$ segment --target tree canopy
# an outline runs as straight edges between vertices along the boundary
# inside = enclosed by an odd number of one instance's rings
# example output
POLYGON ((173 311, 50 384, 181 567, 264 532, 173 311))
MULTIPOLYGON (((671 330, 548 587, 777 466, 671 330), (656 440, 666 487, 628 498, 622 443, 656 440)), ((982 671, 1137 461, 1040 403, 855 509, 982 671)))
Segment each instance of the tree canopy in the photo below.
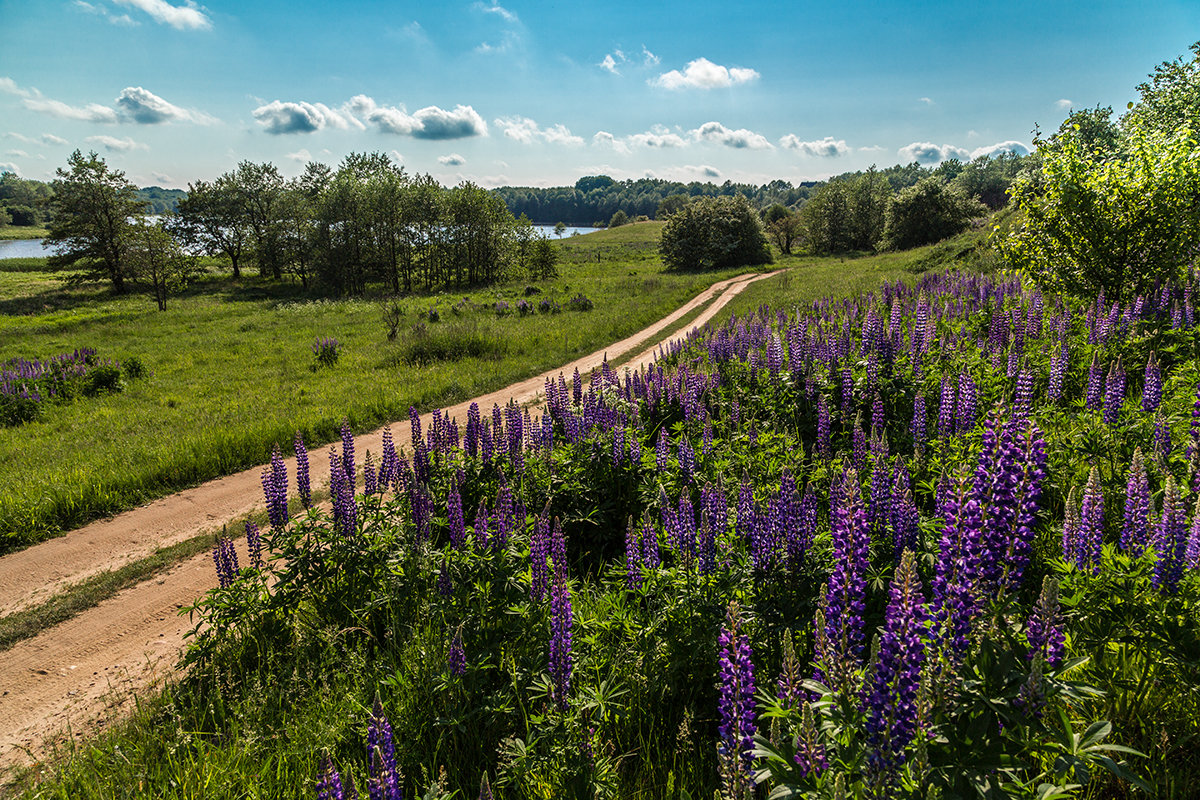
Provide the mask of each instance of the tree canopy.
POLYGON ((702 198, 691 203, 668 219, 661 235, 659 250, 664 263, 669 269, 686 270, 707 270, 770 263, 772 258, 759 216, 743 196, 732 197, 702 198))

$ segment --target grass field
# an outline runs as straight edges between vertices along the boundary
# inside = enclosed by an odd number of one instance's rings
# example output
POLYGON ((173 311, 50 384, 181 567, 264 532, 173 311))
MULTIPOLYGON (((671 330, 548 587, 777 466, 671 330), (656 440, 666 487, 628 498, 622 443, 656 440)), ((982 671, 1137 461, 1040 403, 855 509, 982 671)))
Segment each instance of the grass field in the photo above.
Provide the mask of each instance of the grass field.
POLYGON ((4 226, 0 228, 0 240, 34 239, 45 238, 49 233, 48 229, 43 227, 4 226))
POLYGON ((662 317, 708 285, 735 272, 688 275, 664 273, 656 253, 659 225, 647 222, 562 241, 559 279, 540 282, 528 303, 556 302, 562 312, 518 316, 525 281, 465 293, 405 298, 396 342, 387 342, 381 304, 374 299, 324 299, 309 297, 297 286, 215 275, 202 279, 160 313, 145 296, 116 297, 102 284, 65 285, 58 275, 34 271, 0 271, 0 361, 15 357, 43 358, 84 346, 98 349, 100 358, 139 358, 150 373, 118 394, 50 406, 45 420, 0 430, 0 550, 22 546, 181 488, 267 460, 273 443, 286 444, 299 429, 311 445, 333 440, 344 415, 357 432, 406 416, 410 405, 423 411, 452 404, 551 368, 624 337, 662 317), (311 344, 324 335, 341 341, 342 355, 335 367, 316 370, 311 344), (581 292, 596 304, 591 311, 570 311, 569 300, 581 292), (507 302, 511 313, 499 317, 493 306, 507 302), (429 309, 437 309, 440 321, 429 322, 429 309))

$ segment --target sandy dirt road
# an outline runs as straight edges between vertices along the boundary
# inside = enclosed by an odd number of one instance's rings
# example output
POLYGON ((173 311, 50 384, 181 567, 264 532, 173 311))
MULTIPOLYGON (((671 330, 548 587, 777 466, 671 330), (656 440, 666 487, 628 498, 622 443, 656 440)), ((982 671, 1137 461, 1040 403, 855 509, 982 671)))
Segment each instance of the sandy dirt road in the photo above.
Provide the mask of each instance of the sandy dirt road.
MULTIPOLYGON (((0 778, 10 767, 42 759, 52 739, 68 728, 76 735, 87 735, 118 719, 136 694, 170 675, 193 622, 178 613, 217 583, 211 557, 202 553, 153 578, 123 591, 99 605, 0 654, 0 778)), ((220 527, 263 508, 260 466, 191 488, 0 559, 0 615, 38 604, 70 584, 145 557, 156 549, 220 527)), ((635 354, 622 368, 636 369, 649 363, 662 345, 707 322, 746 286, 770 274, 741 276, 712 285, 670 315, 622 341, 556 369, 447 409, 463 426, 471 401, 486 411, 496 404, 537 402, 547 378, 578 371, 585 376, 604 361, 635 354), (698 317, 680 329, 675 323, 710 302, 698 317)), ((354 438, 357 453, 381 453, 383 428, 354 438)), ((316 449, 310 458, 313 486, 328 483, 328 462, 316 449)), ((392 431, 398 444, 407 439, 407 424, 402 422, 392 431)), ((294 475, 294 459, 288 459, 289 473, 294 475)), ((428 428, 429 414, 421 420, 428 428)))

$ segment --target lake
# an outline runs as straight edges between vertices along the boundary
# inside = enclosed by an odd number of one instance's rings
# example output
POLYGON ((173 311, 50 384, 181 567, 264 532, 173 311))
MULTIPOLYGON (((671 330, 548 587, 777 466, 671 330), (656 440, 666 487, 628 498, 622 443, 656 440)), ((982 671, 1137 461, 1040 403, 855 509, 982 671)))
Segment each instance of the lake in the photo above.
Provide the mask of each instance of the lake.
MULTIPOLYGON (((0 241, 0 259, 39 257, 51 255, 51 253, 43 248, 43 239, 25 239, 23 240, 8 240, 0 241)), ((589 227, 567 227, 561 238, 566 238, 577 232, 583 234, 595 232, 600 229, 589 227)), ((554 225, 533 225, 534 229, 554 240, 560 238, 554 234, 554 225)))

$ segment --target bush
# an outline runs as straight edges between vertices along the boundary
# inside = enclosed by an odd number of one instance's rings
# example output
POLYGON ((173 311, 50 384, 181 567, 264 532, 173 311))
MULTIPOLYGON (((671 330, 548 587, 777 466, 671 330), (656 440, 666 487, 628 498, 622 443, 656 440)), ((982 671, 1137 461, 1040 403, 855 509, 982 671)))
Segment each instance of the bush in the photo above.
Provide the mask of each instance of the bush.
POLYGON ((110 364, 105 364, 90 370, 84 378, 83 392, 86 396, 93 397, 105 394, 119 393, 125 389, 120 367, 110 364))
POLYGON ((122 363, 122 367, 126 377, 132 380, 138 380, 146 376, 147 371, 141 359, 135 356, 131 356, 122 363))
POLYGON ((523 299, 517 302, 517 311, 521 317, 529 316, 534 314, 534 306, 527 300, 523 299))
POLYGON ((661 236, 659 251, 664 263, 670 270, 709 270, 768 263, 772 261, 770 249, 759 218, 743 196, 703 198, 697 199, 669 218, 661 236))
POLYGON ((568 300, 568 307, 577 311, 591 311, 594 307, 594 302, 581 293, 568 300))
POLYGON ((545 314, 556 314, 561 312, 561 308, 557 302, 552 301, 548 298, 545 298, 539 303, 538 308, 539 312, 545 314))
POLYGON ((625 211, 618 209, 611 217, 608 224, 608 228, 614 228, 626 225, 630 223, 630 220, 625 211))
POLYGON ((16 426, 42 418, 42 405, 36 398, 25 396, 0 394, 0 426, 9 427, 16 426))
POLYGON ((949 187, 938 178, 930 176, 922 179, 918 183, 899 192, 887 206, 883 231, 883 248, 894 250, 909 249, 937 242, 960 233, 969 227, 972 219, 985 217, 988 212, 984 205, 970 198, 957 187, 949 187))
POLYGON ((335 339, 327 337, 321 337, 313 344, 312 349, 316 359, 316 363, 315 368, 324 367, 333 367, 338 361, 340 354, 340 343, 335 339))

